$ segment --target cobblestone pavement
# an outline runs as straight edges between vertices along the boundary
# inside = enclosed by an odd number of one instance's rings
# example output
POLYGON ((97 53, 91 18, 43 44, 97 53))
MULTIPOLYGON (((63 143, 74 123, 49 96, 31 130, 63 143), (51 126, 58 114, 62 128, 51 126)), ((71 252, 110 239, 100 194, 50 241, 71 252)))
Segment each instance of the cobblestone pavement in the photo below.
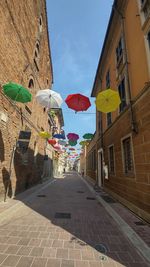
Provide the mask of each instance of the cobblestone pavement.
POLYGON ((123 234, 116 223, 101 204, 96 199, 76 173, 67 173, 64 178, 54 180, 51 184, 47 183, 44 185, 38 185, 38 191, 32 191, 32 195, 28 194, 26 198, 19 198, 14 201, 15 206, 11 204, 13 201, 8 202, 8 209, 6 204, 5 209, 0 215, 0 266, 35 267, 119 267, 123 266, 132 267, 146 267, 150 266, 130 242, 123 234), (40 186, 42 191, 39 191, 40 186))

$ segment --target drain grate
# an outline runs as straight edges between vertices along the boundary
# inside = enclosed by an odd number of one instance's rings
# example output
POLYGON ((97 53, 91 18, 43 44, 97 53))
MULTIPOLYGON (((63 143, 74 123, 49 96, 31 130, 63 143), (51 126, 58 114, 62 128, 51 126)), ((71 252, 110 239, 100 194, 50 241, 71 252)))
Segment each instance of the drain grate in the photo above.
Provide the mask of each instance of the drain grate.
POLYGON ((94 248, 99 252, 104 253, 102 254, 106 254, 107 253, 107 249, 105 245, 103 244, 96 244, 94 248))
POLYGON ((107 261, 108 260, 107 256, 106 256, 103 255, 98 258, 102 261, 107 261))
POLYGON ((37 197, 46 197, 46 195, 37 195, 37 197))
POLYGON ((84 191, 77 191, 77 193, 84 193, 84 191))
POLYGON ((95 200, 95 198, 93 197, 88 197, 85 199, 90 200, 95 200))
POLYGON ((101 196, 105 202, 110 203, 117 203, 115 200, 108 196, 101 195, 101 196))
POLYGON ((147 224, 141 221, 136 221, 138 222, 134 222, 135 224, 141 226, 145 226, 147 224))
POLYGON ((71 219, 71 213, 64 213, 56 212, 55 214, 55 218, 62 219, 71 219))

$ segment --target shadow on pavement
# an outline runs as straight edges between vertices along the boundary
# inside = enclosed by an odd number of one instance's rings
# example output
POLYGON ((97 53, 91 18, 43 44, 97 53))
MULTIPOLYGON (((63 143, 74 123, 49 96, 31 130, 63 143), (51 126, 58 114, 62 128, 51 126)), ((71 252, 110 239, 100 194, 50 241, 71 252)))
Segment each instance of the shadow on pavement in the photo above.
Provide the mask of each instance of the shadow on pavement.
MULTIPOLYGON (((28 211, 29 217, 27 214, 21 215, 21 217, 16 219, 16 223, 33 226, 33 232, 37 233, 41 230, 46 232, 47 226, 50 231, 45 233, 49 234, 53 240, 60 238, 67 241, 67 246, 71 248, 73 247, 78 249, 89 248, 89 246, 95 249, 95 260, 101 261, 114 261, 130 267, 137 265, 132 265, 134 261, 130 255, 134 255, 134 259, 142 262, 142 267, 148 266, 135 250, 130 242, 123 235, 114 221, 101 204, 97 202, 92 193, 88 190, 83 182, 77 176, 75 172, 69 172, 71 173, 66 173, 64 179, 58 179, 52 184, 46 187, 32 198, 23 201, 24 204, 35 212, 28 211), (67 234, 71 234, 69 238, 67 234), (41 217, 38 217, 40 213, 41 217), (97 252, 99 250, 102 252, 97 252)), ((112 262, 112 267, 117 265, 112 262)))

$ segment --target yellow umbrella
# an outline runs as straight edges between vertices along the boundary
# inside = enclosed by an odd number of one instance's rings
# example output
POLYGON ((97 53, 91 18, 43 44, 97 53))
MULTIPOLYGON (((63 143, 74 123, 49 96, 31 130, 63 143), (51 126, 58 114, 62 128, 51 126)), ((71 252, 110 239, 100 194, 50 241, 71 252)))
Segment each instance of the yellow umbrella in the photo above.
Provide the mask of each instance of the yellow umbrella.
POLYGON ((39 132, 39 136, 46 139, 46 138, 50 138, 51 136, 48 132, 44 131, 40 131, 42 132, 39 132))
POLYGON ((107 89, 101 92, 97 95, 95 103, 98 111, 105 112, 103 113, 108 113, 116 110, 121 102, 120 97, 118 92, 111 89, 107 89))

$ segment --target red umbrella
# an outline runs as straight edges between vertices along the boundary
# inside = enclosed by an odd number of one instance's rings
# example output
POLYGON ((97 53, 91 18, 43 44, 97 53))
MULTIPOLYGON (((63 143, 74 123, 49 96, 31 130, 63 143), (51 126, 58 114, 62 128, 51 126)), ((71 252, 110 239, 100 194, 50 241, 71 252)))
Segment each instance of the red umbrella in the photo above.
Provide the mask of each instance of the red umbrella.
POLYGON ((48 142, 49 144, 54 145, 56 144, 56 140, 54 139, 49 139, 48 142))
POLYGON ((72 95, 68 95, 65 101, 69 108, 70 108, 76 111, 84 111, 88 109, 91 105, 89 98, 81 94, 70 94, 72 95))

